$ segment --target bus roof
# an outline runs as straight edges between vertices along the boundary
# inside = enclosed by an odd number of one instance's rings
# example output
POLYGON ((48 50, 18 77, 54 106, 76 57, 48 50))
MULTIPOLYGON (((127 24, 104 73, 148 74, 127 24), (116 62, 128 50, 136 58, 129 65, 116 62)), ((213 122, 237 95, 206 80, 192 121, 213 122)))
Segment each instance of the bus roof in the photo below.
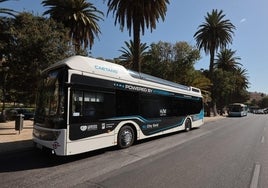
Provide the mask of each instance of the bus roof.
POLYGON ((113 78, 135 82, 146 81, 151 83, 155 83, 176 88, 187 92, 191 92, 194 94, 202 95, 200 89, 193 87, 183 85, 173 82, 156 77, 147 74, 141 73, 126 69, 124 66, 118 64, 112 63, 102 60, 89 57, 80 56, 76 55, 63 60, 56 63, 44 70, 44 72, 60 67, 67 66, 71 69, 80 71, 86 73, 90 73, 107 77, 113 78))

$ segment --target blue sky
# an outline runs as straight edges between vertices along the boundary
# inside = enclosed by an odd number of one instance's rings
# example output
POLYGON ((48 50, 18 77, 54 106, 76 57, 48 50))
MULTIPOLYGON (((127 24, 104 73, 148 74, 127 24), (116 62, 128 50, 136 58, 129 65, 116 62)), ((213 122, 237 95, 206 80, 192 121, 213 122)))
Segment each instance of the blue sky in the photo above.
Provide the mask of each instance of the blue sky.
MULTIPOLYGON (((175 43, 181 41, 185 41, 194 46, 195 42, 193 35, 197 30, 199 25, 205 21, 206 14, 214 9, 223 10, 226 19, 229 19, 236 27, 235 34, 233 37, 233 43, 228 47, 236 52, 236 56, 241 58, 240 62, 247 71, 250 84, 248 90, 252 92, 262 92, 268 94, 268 50, 267 46, 268 42, 268 0, 204 0, 200 1, 194 0, 171 0, 166 14, 165 21, 160 20, 152 34, 150 30, 146 30, 145 35, 141 37, 142 42, 149 45, 154 42, 162 41, 166 42, 175 43)), ((115 58, 121 55, 119 51, 124 45, 124 41, 128 41, 133 38, 125 28, 123 32, 121 32, 118 25, 114 26, 114 18, 110 15, 99 23, 102 33, 99 38, 95 40, 95 43, 91 51, 93 57, 115 58)), ((9 2, 1 3, 1 8, 10 8, 14 10, 31 12, 37 15, 42 15, 45 9, 41 4, 42 0, 10 0, 9 2)), ((209 56, 202 52, 202 59, 195 64, 196 69, 208 69, 209 63, 209 56)), ((107 7, 103 0, 88 0, 106 15, 107 7)))

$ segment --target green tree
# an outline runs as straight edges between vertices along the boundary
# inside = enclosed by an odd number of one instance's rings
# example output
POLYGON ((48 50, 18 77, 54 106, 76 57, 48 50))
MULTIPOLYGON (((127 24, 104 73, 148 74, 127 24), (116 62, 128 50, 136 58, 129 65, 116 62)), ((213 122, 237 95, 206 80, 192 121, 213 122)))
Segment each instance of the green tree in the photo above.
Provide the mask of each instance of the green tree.
POLYGON ((174 72, 173 75, 173 80, 177 82, 179 82, 186 85, 192 85, 193 81, 193 76, 196 72, 194 68, 194 64, 200 59, 200 54, 199 50, 185 42, 176 42, 173 47, 173 53, 174 61, 172 64, 171 70, 174 72))
POLYGON ((36 17, 29 13, 20 13, 15 19, 11 19, 9 31, 13 38, 9 45, 7 57, 9 67, 10 67, 7 88, 9 92, 8 92, 15 102, 20 102, 26 104, 33 104, 35 101, 36 90, 41 71, 57 61, 74 54, 74 52, 69 44, 68 30, 64 28, 62 24, 58 24, 51 19, 47 19, 40 17, 36 17))
MULTIPOLYGON (((224 19, 225 17, 222 10, 218 11, 213 9, 211 13, 207 13, 207 15, 205 18, 206 22, 200 25, 198 30, 194 35, 194 37, 197 43, 198 48, 204 50, 206 54, 210 54, 209 75, 209 77, 213 82, 214 83, 213 79, 214 63, 215 54, 219 48, 223 49, 224 48, 230 43, 232 43, 232 35, 234 32, 235 26, 228 19, 224 19)), ((214 115, 217 115, 217 111, 215 97, 212 88, 212 102, 214 115)))
POLYGON ((200 54, 199 50, 193 47, 186 42, 177 42, 174 44, 160 41, 157 43, 151 43, 150 47, 142 65, 142 69, 143 69, 145 73, 159 77, 168 80, 182 84, 196 87, 200 88, 203 92, 207 93, 208 89, 211 87, 211 83, 209 79, 200 71, 195 71, 194 65, 200 58, 200 54))
POLYGON ((45 6, 50 8, 44 12, 44 15, 48 14, 55 20, 64 24, 64 26, 70 29, 69 35, 75 48, 77 54, 81 53, 81 48, 83 44, 85 50, 89 45, 90 49, 94 43, 95 37, 99 38, 98 37, 101 32, 98 23, 102 19, 103 13, 96 8, 93 4, 88 2, 85 0, 45 0, 41 2, 45 6))
POLYGON ((129 31, 130 36, 133 29, 133 40, 134 44, 133 53, 133 70, 141 72, 140 58, 139 60, 140 54, 140 31, 144 35, 145 26, 148 29, 150 26, 151 31, 156 28, 156 24, 160 17, 163 21, 166 14, 167 8, 167 4, 169 4, 169 0, 145 0, 147 1, 141 0, 108 0, 107 7, 108 5, 108 10, 107 14, 112 11, 115 18, 115 24, 119 23, 121 31, 126 26, 129 31))
POLYGON ((10 40, 12 40, 12 37, 8 31, 9 23, 9 19, 7 18, 0 18, 0 67, 1 67, 3 63, 4 65, 4 58, 6 57, 4 57, 7 52, 6 51, 6 50, 8 47, 10 40))
MULTIPOLYGON (((6 32, 7 30, 7 17, 4 16, 5 15, 14 17, 17 12, 11 9, 3 8, 0 7, 0 14, 3 15, 3 16, 0 16, 0 61, 1 63, 3 59, 2 59, 5 53, 5 47, 7 46, 8 42, 9 41, 11 36, 6 32)), ((0 4, 1 3, 8 1, 9 0, 0 0, 0 4)))
POLYGON ((210 80, 200 71, 196 70, 192 71, 192 72, 189 77, 189 85, 191 85, 191 86, 199 88, 204 93, 208 93, 208 92, 210 89, 211 85, 212 85, 210 80))
POLYGON ((231 97, 233 93, 234 82, 233 79, 233 73, 231 72, 225 71, 222 69, 216 69, 214 72, 214 84, 213 91, 215 95, 215 97, 214 99, 217 103, 219 109, 221 109, 225 106, 231 103, 232 103, 232 101, 231 97))
POLYGON ((268 108, 268 97, 263 97, 259 102, 259 107, 262 108, 268 108))
POLYGON ((214 92, 216 97, 215 99, 220 109, 227 105, 231 103, 239 102, 244 103, 249 99, 249 94, 247 91, 248 86, 248 82, 246 70, 239 67, 234 71, 226 71, 220 68, 219 69, 215 69, 214 74, 214 92))
POLYGON ((242 64, 237 61, 242 59, 238 58, 240 57, 235 56, 235 51, 233 51, 229 49, 222 49, 217 55, 217 57, 215 65, 216 71, 214 75, 214 79, 217 78, 217 81, 214 82, 215 88, 214 87, 215 92, 217 102, 221 106, 228 105, 229 103, 240 102, 246 102, 246 101, 248 97, 248 92, 247 94, 246 90, 248 87, 249 81, 248 83, 247 72, 246 70, 241 68, 242 64), (224 80, 219 80, 220 78, 224 80), (221 73, 223 74, 218 74, 221 73))
POLYGON ((142 65, 142 68, 143 72, 151 75, 165 79, 172 81, 173 77, 171 77, 170 73, 172 70, 171 65, 174 60, 173 55, 174 57, 173 48, 173 44, 166 42, 159 41, 158 43, 152 43, 149 48, 147 55, 144 59, 144 61, 142 65))
MULTIPOLYGON (((16 14, 17 12, 11 9, 3 8, 0 7, 0 15, 1 13, 0 20, 0 72, 1 74, 0 79, 1 95, 1 99, 3 103, 2 110, 0 118, 0 121, 6 122, 5 111, 6 92, 6 85, 7 71, 9 68, 4 64, 6 64, 5 57, 5 49, 8 44, 10 37, 7 33, 6 30, 7 25, 6 22, 6 17, 3 15, 11 16, 15 16, 15 12, 16 14)), ((9 0, 0 0, 0 4, 1 3, 8 1, 9 0)))
MULTIPOLYGON (((134 45, 132 40, 130 40, 130 42, 125 41, 125 43, 126 47, 122 47, 122 48, 123 49, 119 50, 122 54, 118 59, 119 59, 121 65, 124 65, 126 68, 133 69, 133 65, 134 49, 134 45)), ((140 47, 139 52, 140 50, 140 56, 139 58, 142 63, 144 57, 147 55, 147 51, 148 47, 146 43, 140 43, 140 47)))

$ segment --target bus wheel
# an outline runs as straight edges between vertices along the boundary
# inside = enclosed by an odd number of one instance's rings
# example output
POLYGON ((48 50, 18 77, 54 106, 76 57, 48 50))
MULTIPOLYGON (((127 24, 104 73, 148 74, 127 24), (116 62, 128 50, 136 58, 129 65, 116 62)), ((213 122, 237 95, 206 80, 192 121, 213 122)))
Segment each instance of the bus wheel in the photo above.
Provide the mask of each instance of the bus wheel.
POLYGON ((129 147, 133 144, 135 135, 134 132, 133 128, 129 126, 125 125, 127 126, 122 127, 119 132, 118 135, 118 140, 117 140, 119 148, 125 148, 129 147))
POLYGON ((191 121, 188 117, 185 122, 185 132, 189 132, 191 129, 191 121))

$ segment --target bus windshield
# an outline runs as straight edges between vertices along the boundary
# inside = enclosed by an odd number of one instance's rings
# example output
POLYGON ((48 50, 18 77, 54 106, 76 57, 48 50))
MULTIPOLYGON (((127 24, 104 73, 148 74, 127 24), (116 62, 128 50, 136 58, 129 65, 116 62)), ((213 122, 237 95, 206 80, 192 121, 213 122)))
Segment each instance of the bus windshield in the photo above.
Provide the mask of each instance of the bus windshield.
POLYGON ((228 108, 229 108, 228 111, 228 115, 231 116, 247 116, 247 106, 243 104, 239 103, 233 103, 235 104, 230 104, 228 108))
POLYGON ((63 128, 64 124, 64 116, 65 112, 64 107, 64 95, 63 88, 64 70, 62 69, 58 69, 60 70, 54 70, 44 75, 39 87, 38 93, 36 110, 35 119, 35 123, 38 123, 40 127, 41 126, 51 128, 63 128))
POLYGON ((239 105, 232 105, 229 107, 230 111, 235 112, 240 112, 244 109, 239 105))

